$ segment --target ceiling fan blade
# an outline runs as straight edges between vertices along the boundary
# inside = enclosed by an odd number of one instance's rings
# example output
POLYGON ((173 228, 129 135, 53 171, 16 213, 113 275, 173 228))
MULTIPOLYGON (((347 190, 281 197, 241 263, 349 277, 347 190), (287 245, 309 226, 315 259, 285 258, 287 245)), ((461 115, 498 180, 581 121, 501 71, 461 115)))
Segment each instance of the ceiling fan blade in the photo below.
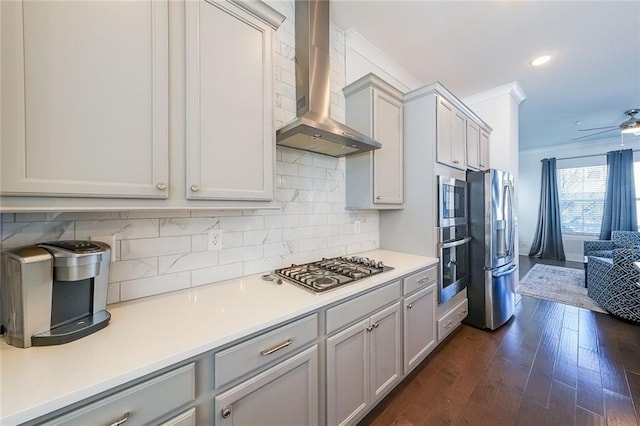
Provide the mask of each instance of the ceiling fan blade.
POLYGON ((571 139, 574 140, 572 141, 578 140, 605 133, 610 132, 614 130, 617 130, 617 126, 615 129, 604 130, 602 131, 587 135, 571 139))
POLYGON ((609 129, 618 128, 619 126, 615 125, 617 126, 596 127, 598 128, 579 129, 577 130, 580 131, 589 131, 605 129, 609 129))

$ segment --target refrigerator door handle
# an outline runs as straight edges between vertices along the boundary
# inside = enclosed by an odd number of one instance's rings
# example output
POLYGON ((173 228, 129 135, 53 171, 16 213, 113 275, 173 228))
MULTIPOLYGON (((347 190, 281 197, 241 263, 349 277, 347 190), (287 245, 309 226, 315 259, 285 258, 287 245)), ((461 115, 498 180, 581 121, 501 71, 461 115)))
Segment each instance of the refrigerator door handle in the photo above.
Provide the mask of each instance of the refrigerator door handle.
POLYGON ((513 190, 511 182, 507 182, 503 185, 502 204, 502 213, 505 223, 505 228, 502 234, 503 242, 503 246, 506 248, 504 253, 507 257, 513 255, 515 239, 513 225, 513 205, 512 198, 513 190))
POLYGON ((515 264, 505 271, 497 273, 494 272, 492 275, 497 278, 502 276, 511 274, 512 273, 516 270, 518 265, 516 264, 515 264))

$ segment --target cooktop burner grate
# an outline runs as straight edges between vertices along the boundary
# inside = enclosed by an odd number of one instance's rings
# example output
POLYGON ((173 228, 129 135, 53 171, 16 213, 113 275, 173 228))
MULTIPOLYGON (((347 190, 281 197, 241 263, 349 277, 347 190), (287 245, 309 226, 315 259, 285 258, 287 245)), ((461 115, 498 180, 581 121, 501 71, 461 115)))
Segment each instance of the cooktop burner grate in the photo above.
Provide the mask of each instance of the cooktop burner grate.
POLYGON ((340 257, 322 260, 300 265, 295 265, 275 270, 276 275, 302 287, 317 293, 327 291, 346 284, 383 272, 394 269, 383 264, 383 262, 355 256, 353 257, 340 257))

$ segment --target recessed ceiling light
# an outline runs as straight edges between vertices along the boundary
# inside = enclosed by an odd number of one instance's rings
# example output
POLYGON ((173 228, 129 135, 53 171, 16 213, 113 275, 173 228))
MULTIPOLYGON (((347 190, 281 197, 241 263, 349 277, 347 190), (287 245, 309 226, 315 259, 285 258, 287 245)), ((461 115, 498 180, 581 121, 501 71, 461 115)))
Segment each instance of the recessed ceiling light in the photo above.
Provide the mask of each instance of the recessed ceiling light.
POLYGON ((548 54, 547 55, 543 55, 535 58, 529 63, 533 66, 540 66, 545 64, 551 60, 552 55, 548 54))

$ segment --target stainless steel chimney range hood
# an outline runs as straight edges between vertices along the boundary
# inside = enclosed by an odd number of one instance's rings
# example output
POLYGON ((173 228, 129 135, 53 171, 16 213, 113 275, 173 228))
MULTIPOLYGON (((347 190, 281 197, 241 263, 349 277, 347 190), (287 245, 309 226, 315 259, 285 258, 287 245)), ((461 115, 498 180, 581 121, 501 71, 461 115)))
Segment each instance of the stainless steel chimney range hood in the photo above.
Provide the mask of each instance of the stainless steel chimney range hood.
POLYGON ((277 145, 333 156, 340 157, 381 148, 381 143, 330 118, 330 67, 329 44, 330 18, 328 0, 295 0, 295 45, 297 116, 295 120, 276 131, 276 139, 277 145))

